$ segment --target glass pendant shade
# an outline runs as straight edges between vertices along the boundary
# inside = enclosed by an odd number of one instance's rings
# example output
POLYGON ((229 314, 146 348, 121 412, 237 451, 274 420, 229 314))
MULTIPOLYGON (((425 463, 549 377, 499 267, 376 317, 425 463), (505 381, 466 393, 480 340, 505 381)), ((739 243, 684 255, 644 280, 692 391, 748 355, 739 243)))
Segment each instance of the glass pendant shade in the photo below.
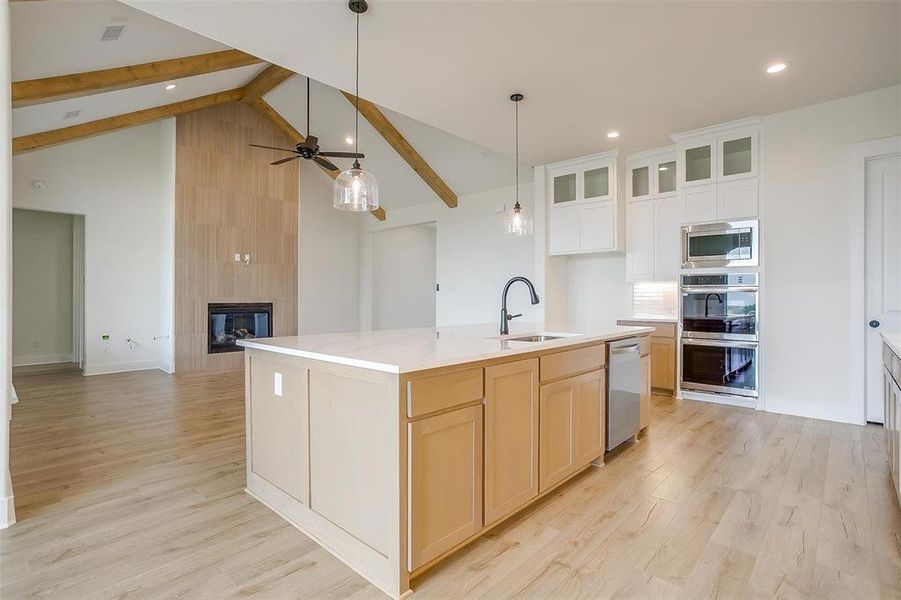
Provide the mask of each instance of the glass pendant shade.
POLYGON ((353 167, 339 174, 335 179, 334 184, 333 205, 335 209, 352 212, 366 212, 375 210, 379 208, 378 185, 376 178, 370 173, 362 169, 356 162, 353 167))
POLYGON ((505 217, 504 230, 506 234, 521 236, 531 235, 533 230, 533 225, 531 217, 526 210, 522 208, 518 202, 511 209, 505 212, 505 217))

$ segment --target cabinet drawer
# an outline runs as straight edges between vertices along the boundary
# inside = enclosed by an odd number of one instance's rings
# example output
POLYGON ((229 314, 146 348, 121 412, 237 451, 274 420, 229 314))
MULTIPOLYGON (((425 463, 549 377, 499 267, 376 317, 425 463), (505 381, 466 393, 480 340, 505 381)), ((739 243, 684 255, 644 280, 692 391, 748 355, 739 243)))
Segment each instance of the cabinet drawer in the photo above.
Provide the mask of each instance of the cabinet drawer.
POLYGON ((483 371, 482 367, 479 367, 413 379, 407 383, 407 413, 410 418, 418 417, 482 399, 483 395, 483 371))
POLYGON ((599 345, 561 352, 540 357, 540 381, 543 382, 569 376, 602 367, 606 362, 606 347, 604 343, 599 345))

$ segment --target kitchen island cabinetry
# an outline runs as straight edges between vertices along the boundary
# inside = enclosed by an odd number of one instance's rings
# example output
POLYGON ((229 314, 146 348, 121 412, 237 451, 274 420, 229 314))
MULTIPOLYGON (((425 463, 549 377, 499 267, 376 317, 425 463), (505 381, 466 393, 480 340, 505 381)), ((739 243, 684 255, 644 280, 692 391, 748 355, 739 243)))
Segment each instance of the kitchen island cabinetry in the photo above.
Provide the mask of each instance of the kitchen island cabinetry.
POLYGON ((606 341, 650 335, 651 328, 617 327, 605 332, 559 337, 531 344, 493 335, 490 329, 463 327, 245 341, 247 445, 247 491, 296 526, 389 595, 397 599, 409 595, 411 579, 602 458, 604 445, 606 341))
POLYGON ((889 462, 893 489, 897 498, 901 503, 901 333, 892 334, 883 334, 883 388, 885 449, 887 458, 889 462))

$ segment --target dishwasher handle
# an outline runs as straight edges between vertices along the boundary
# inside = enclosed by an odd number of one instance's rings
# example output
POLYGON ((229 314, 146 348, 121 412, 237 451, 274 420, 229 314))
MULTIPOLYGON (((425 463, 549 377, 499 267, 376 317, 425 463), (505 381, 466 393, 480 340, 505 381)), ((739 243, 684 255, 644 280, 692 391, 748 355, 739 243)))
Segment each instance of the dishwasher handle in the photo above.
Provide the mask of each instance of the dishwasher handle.
POLYGON ((612 348, 610 349, 611 354, 616 355, 626 354, 639 351, 640 349, 640 344, 635 344, 627 346, 612 348))

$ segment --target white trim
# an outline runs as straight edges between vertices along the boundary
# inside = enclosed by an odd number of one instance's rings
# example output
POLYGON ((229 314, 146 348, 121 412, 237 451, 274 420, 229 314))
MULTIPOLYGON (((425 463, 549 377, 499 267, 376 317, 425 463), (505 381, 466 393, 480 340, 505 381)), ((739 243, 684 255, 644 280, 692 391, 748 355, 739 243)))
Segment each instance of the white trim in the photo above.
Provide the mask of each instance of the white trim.
POLYGON ((893 136, 849 145, 848 150, 850 189, 849 208, 850 242, 849 253, 850 275, 850 329, 851 333, 850 360, 851 369, 848 396, 852 404, 851 410, 855 413, 855 423, 866 424, 866 332, 864 328, 866 320, 866 299, 865 295, 866 279, 865 259, 866 255, 866 165, 869 160, 895 154, 901 154, 901 136, 893 136), (856 364, 861 368, 854 368, 856 364))
POLYGON ((59 354, 13 357, 12 364, 14 367, 64 363, 72 363, 76 362, 75 356, 70 353, 68 354, 59 354))
POLYGON ((103 364, 95 366, 86 363, 83 370, 83 375, 88 376, 118 373, 125 372, 158 369, 168 373, 172 373, 172 366, 166 362, 149 360, 147 361, 139 361, 112 363, 103 364))
MULTIPOLYGON (((736 128, 755 127, 763 125, 763 118, 755 116, 718 124, 708 126, 693 130, 671 134, 670 137, 674 142, 682 142, 693 139, 697 137, 704 137, 713 136, 724 130, 731 130, 736 128)), ((713 179, 716 180, 715 173, 713 179)))
POLYGON ((5 529, 16 523, 16 519, 14 501, 14 496, 9 496, 4 498, 0 499, 0 529, 5 529))
MULTIPOLYGON (((544 167, 549 168, 567 167, 581 164, 582 163, 602 159, 616 159, 620 153, 618 149, 608 151, 577 157, 575 157, 561 161, 544 165, 544 167)), ((615 182, 616 178, 611 178, 611 182, 615 182)), ((615 191, 611 191, 611 195, 615 195, 615 191)))

